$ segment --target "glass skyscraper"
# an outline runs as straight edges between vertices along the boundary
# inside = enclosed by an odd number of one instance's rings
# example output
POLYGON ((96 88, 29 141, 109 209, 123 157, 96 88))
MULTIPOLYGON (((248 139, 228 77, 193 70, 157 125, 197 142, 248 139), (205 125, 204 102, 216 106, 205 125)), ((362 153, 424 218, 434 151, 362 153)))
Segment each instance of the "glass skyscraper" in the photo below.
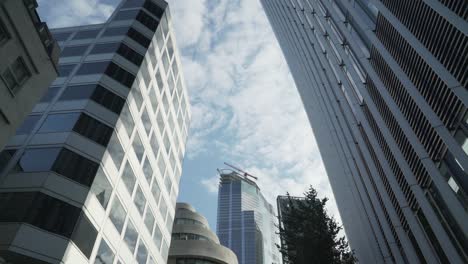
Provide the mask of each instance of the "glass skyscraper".
POLYGON ((237 256, 239 264, 281 264, 280 253, 276 246, 279 242, 279 237, 276 233, 276 217, 273 208, 265 199, 256 183, 235 172, 227 170, 222 170, 220 174, 220 181, 218 197, 217 234, 220 240, 221 244, 231 249, 237 256))
POLYGON ((463 0, 444 1, 408 0, 261 0, 290 68, 310 121, 331 183, 350 244, 361 263, 468 263, 468 174, 468 112, 467 68, 468 32, 468 2, 463 0))
POLYGON ((57 29, 51 30, 62 49, 59 65, 59 76, 0 155, 0 263, 26 263, 31 264, 54 263, 140 263, 163 263, 167 262, 182 162, 190 117, 189 105, 167 3, 160 0, 127 0, 121 2, 108 20, 102 24, 57 29))

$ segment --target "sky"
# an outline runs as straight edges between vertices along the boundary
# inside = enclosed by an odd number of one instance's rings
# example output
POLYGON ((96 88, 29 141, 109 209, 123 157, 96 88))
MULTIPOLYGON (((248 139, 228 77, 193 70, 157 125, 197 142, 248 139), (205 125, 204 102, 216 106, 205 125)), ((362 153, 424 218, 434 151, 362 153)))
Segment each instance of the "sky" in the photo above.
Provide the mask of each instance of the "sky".
MULTIPOLYGON (((169 0, 177 44, 181 53, 182 67, 191 103, 192 118, 178 200, 190 203, 207 218, 214 231, 216 226, 218 179, 217 169, 226 167, 223 162, 231 163, 258 177, 257 183, 268 201, 275 207, 276 196, 288 192, 292 195, 301 196, 311 184, 321 196, 329 197, 327 211, 339 220, 339 215, 314 136, 289 69, 259 0, 169 0)), ((38 0, 40 17, 52 28, 105 22, 120 0, 38 0)))

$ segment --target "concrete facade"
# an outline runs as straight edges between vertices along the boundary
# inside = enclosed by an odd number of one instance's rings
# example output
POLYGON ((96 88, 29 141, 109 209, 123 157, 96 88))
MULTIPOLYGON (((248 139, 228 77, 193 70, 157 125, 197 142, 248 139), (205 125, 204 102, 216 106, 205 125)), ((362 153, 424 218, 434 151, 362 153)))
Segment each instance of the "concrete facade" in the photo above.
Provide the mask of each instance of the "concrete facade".
POLYGON ((218 238, 215 233, 210 230, 206 218, 196 212, 194 208, 190 205, 185 203, 177 203, 174 224, 172 232, 172 239, 169 254, 168 264, 238 264, 236 255, 229 249, 221 245, 218 238))
POLYGON ((60 50, 57 44, 50 34, 46 24, 42 22, 36 12, 37 4, 35 0, 1 0, 0 5, 0 118, 0 152, 8 140, 12 137, 25 118, 46 91, 49 85, 57 77, 57 64, 60 50))
POLYGON ((20 130, 7 144, 0 157, 0 263, 30 264, 43 263, 69 263, 144 264, 163 263, 167 261, 187 135, 190 118, 190 109, 168 5, 163 0, 123 0, 104 24, 56 29, 52 31, 62 49, 59 65, 59 77, 53 82, 48 91, 26 119, 27 126, 20 130))
POLYGON ((218 196, 217 234, 220 239, 221 244, 231 249, 237 256, 240 264, 277 264, 281 263, 280 252, 275 245, 280 243, 276 228, 277 219, 272 206, 266 200, 255 182, 231 170, 220 170, 220 182, 218 196))
POLYGON ((261 0, 292 73, 307 113, 319 147, 351 247, 356 250, 357 258, 363 263, 468 263, 468 224, 468 182, 467 111, 468 99, 467 84, 468 76, 466 71, 468 40, 467 1, 341 0, 328 1, 296 0, 261 0))

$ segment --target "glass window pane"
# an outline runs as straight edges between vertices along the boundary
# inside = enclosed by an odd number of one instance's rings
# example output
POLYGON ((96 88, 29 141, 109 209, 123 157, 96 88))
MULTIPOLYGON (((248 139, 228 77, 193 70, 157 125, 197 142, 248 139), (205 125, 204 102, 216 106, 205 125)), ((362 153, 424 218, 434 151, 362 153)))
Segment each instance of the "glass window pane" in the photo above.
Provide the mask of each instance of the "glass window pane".
POLYGON ((61 149, 59 148, 46 148, 44 149, 27 149, 23 154, 18 162, 17 169, 24 172, 34 172, 47 171, 51 170, 52 166, 54 163, 61 149))
POLYGON ((55 96, 61 88, 62 87, 49 87, 47 91, 42 98, 41 97, 40 103, 50 102, 55 96))
POLYGON ((149 135, 152 127, 152 125, 150 117, 148 113, 147 109, 146 107, 143 111, 142 116, 142 122, 144 126, 145 130, 147 134, 148 135, 149 135))
POLYGON ((157 123, 160 133, 162 134, 164 130, 165 125, 164 120, 162 114, 162 110, 160 107, 160 110, 157 115, 157 123))
POLYGON ((107 149, 108 152, 118 170, 119 170, 123 160, 125 153, 118 138, 117 133, 114 133, 109 142, 107 149))
POLYGON ((52 170, 72 180, 82 184, 88 187, 90 187, 98 170, 99 164, 84 157, 76 153, 65 148, 62 148, 58 156, 56 161, 53 166, 52 170))
POLYGON ((61 94, 60 100, 65 101, 69 100, 73 100, 88 99, 92 94, 96 88, 96 84, 89 84, 87 85, 78 85, 68 86, 62 95, 61 94))
POLYGON ((144 147, 139 135, 136 133, 134 140, 132 146, 133 144, 134 151, 139 161, 140 163, 143 157, 144 151, 144 147))
POLYGON ((164 49, 164 53, 162 55, 162 59, 165 72, 167 73, 169 68, 170 64, 168 56, 166 49, 164 49))
POLYGON ((125 10, 118 12, 114 18, 113 19, 114 21, 123 20, 128 20, 135 19, 136 16, 140 10, 138 9, 136 10, 125 10))
POLYGON ((114 43, 110 43, 96 44, 91 51, 90 54, 96 54, 111 53, 116 52, 120 45, 119 41, 114 43))
POLYGON ((146 181, 147 179, 148 185, 149 185, 151 181, 153 174, 153 170, 148 158, 148 156, 146 156, 143 165, 143 170, 146 181))
POLYGON ((82 56, 85 52, 89 46, 90 45, 81 45, 77 46, 68 46, 63 49, 60 55, 61 57, 78 56, 82 56))
POLYGON ((0 152, 0 174, 8 164, 12 158, 16 151, 15 149, 8 149, 0 152))
POLYGON ((151 191, 156 202, 157 205, 159 201, 159 198, 161 191, 158 183, 156 179, 156 177, 154 177, 153 179, 152 188, 151 186, 151 191))
POLYGON ((125 232, 124 239, 125 242, 132 253, 135 251, 136 245, 138 238, 138 233, 136 229, 131 221, 128 221, 127 227, 125 232))
POLYGON ((171 145, 168 134, 169 130, 166 130, 166 132, 163 138, 164 145, 166 152, 167 155, 169 155, 170 151, 171 145))
POLYGON ((160 207, 160 212, 163 218, 164 219, 165 219, 167 212, 167 204, 164 198, 164 197, 161 198, 160 207))
POLYGON ((153 236, 153 240, 155 244, 159 251, 160 247, 161 249, 162 237, 162 233, 158 225, 159 224, 156 224, 153 236))
POLYGON ((166 189, 169 194, 171 193, 172 183, 171 176, 170 178, 170 173, 167 173, 165 178, 164 182, 166 189))
POLYGON ((104 62, 100 62, 86 63, 82 64, 82 65, 77 72, 76 75, 80 75, 97 74, 103 74, 106 70, 109 65, 109 62, 105 61, 104 62))
POLYGON ((91 191, 103 207, 105 209, 106 209, 110 199, 112 192, 112 187, 107 178, 102 168, 102 166, 98 171, 91 187, 91 191))
POLYGON ((138 248, 137 254, 136 256, 138 264, 146 264, 146 262, 148 258, 148 252, 146 247, 141 239, 140 238, 140 242, 138 248))
POLYGON ((102 239, 95 259, 95 264, 112 264, 115 256, 114 253, 108 245, 104 239, 102 239))
POLYGON ((160 145, 158 140, 156 134, 157 133, 155 129, 154 131, 151 138, 151 146, 155 156, 156 158, 159 150, 159 147, 160 145))
POLYGON ((166 164, 162 154, 162 152, 159 156, 158 161, 158 168, 160 172, 162 178, 163 176, 164 178, 164 174, 166 169, 166 164))
POLYGON ((135 84, 131 90, 131 93, 136 105, 138 110, 140 110, 143 102, 143 98, 140 90, 138 86, 138 84, 135 84))
POLYGON ((121 177, 124 184, 130 194, 131 195, 135 186, 136 180, 136 178, 130 165, 128 161, 127 160, 123 173, 121 177))
POLYGON ((13 63, 11 67, 12 70, 15 76, 18 83, 22 84, 30 75, 30 73, 22 58, 20 57, 18 57, 13 63))
POLYGON ((68 113, 66 114, 55 114, 49 115, 39 130, 39 133, 64 132, 67 132, 72 130, 77 121, 79 116, 80 116, 80 113, 68 113))
POLYGON ((158 102, 155 87, 154 89, 154 84, 150 90, 150 96, 149 94, 150 102, 151 104, 153 109, 153 113, 156 113, 158 105, 158 102))
POLYGON ((17 129, 16 134, 18 135, 29 134, 35 126, 38 121, 41 117, 40 115, 34 115, 30 116, 27 116, 26 118, 20 127, 17 129))
POLYGON ((68 38, 71 34, 71 32, 65 32, 61 33, 52 33, 53 36, 56 41, 63 41, 67 39, 68 39, 68 38))
POLYGON ((114 199, 109 216, 110 219, 116 228, 119 233, 121 233, 125 221, 126 213, 126 212, 117 196, 114 199))
POLYGON ((127 104, 126 104, 121 113, 120 117, 124 127, 127 132, 128 137, 131 137, 132 132, 135 126, 135 124, 129 108, 127 104))
POLYGON ((135 194, 134 201, 135 205, 141 216, 143 216, 144 208, 145 210, 146 199, 140 187, 141 186, 137 186, 137 189, 135 194))
POLYGON ((102 37, 113 36, 123 36, 128 32, 129 28, 128 26, 124 26, 126 27, 121 27, 107 28, 105 32, 103 33, 102 37))
POLYGON ((91 257, 92 250, 97 237, 97 230, 84 213, 82 213, 80 220, 75 229, 72 236, 72 240, 87 258, 91 257))
POLYGON ((147 228, 150 234, 151 235, 155 221, 155 219, 154 215, 150 209, 148 208, 146 212, 145 219, 144 221, 147 228))
POLYGON ((161 68, 159 68, 156 73, 155 75, 157 83, 158 88, 160 93, 162 93, 164 86, 164 85, 160 71, 161 68))
POLYGON ((58 68, 58 77, 64 77, 69 76, 71 72, 72 72, 76 65, 77 64, 72 64, 68 65, 59 65, 58 68))
POLYGON ((73 38, 74 40, 77 39, 87 39, 94 38, 99 34, 100 30, 101 29, 97 29, 95 30, 87 30, 78 32, 73 38))

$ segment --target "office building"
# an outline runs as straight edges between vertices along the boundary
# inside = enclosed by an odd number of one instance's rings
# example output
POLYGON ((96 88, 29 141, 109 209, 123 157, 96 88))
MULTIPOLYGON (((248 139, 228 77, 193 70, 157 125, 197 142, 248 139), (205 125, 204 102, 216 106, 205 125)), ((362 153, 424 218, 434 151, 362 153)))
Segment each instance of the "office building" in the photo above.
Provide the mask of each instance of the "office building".
POLYGON ((0 152, 8 140, 13 136, 25 118, 46 91, 50 84, 57 76, 57 66, 60 50, 57 44, 51 35, 46 24, 41 20, 36 12, 37 2, 33 0, 2 0, 0 4, 0 116, 0 152))
POLYGON ((261 0, 264 8, 283 51, 302 99, 319 147, 351 247, 355 249, 358 259, 363 263, 468 263, 468 216, 467 145, 468 125, 467 56, 468 42, 467 1, 341 0, 326 1, 322 0, 261 0))
POLYGON ((189 105, 173 30, 169 8, 163 0, 128 0, 121 2, 108 20, 102 24, 57 29, 51 30, 62 48, 59 66, 59 76, 52 84, 40 103, 36 105, 20 131, 9 142, 1 154, 0 197, 0 263, 121 263, 166 263, 168 255, 182 161, 190 118, 189 105))
POLYGON ((234 171, 226 170, 221 170, 218 197, 217 234, 220 240, 221 244, 231 249, 236 254, 240 264, 281 264, 280 253, 276 246, 279 242, 279 238, 276 227, 277 220, 273 208, 265 199, 256 183, 250 179, 234 171))
POLYGON ((177 203, 175 217, 172 232, 172 239, 169 254, 168 264, 238 264, 236 255, 229 249, 221 245, 217 236, 209 228, 208 223, 205 217, 196 212, 194 208, 190 205, 185 203, 177 203))

